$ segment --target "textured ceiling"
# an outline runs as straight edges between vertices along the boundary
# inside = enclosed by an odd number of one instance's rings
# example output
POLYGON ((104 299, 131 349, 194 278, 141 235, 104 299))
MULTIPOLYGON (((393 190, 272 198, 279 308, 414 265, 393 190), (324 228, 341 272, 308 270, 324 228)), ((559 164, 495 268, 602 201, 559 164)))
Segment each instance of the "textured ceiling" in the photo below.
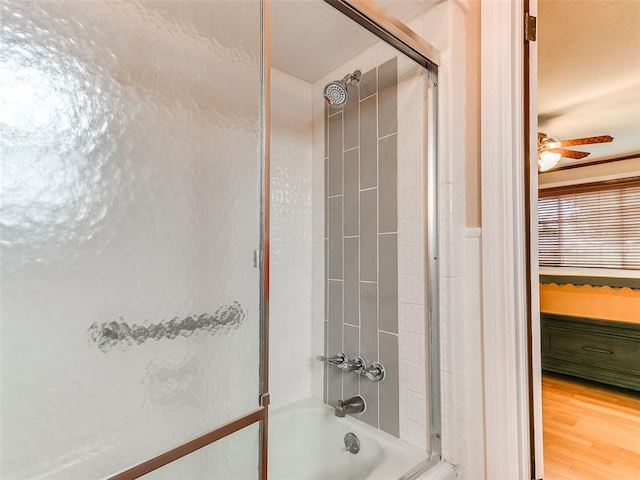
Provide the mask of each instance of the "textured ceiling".
MULTIPOLYGON (((640 152, 640 0, 584 0, 580 1, 560 0, 538 0, 538 107, 540 132, 563 139, 609 134, 614 137, 613 143, 575 147, 592 153, 583 162, 640 152)), ((577 161, 563 159, 563 163, 576 163, 577 161)))
MULTIPOLYGON (((271 60, 274 67, 309 82, 313 82, 346 63, 352 58, 377 42, 378 38, 321 0, 271 0, 271 60)), ((433 0, 383 0, 376 2, 390 14, 399 19, 406 21, 416 16, 431 5, 438 3, 433 0)))
POLYGON ((375 43, 376 37, 321 0, 272 0, 271 5, 271 62, 274 67, 309 82, 314 82, 346 62, 375 43))
MULTIPOLYGON (((377 42, 378 38, 342 14, 322 0, 271 0, 271 62, 274 67, 309 82, 314 82, 335 69, 377 42)), ((215 38, 218 43, 229 48, 240 47, 247 51, 255 51, 260 39, 260 19, 257 1, 219 0, 208 2, 189 0, 150 0, 143 3, 147 9, 166 14, 168 19, 176 19, 189 25, 206 38, 215 38)), ((407 21, 440 0, 379 0, 378 4, 390 14, 399 19, 407 21)))
MULTIPOLYGON (((309 82, 314 82, 335 69, 377 42, 378 38, 342 14, 322 0, 271 0, 271 62, 274 67, 309 82)), ((257 52, 260 40, 260 13, 258 1, 222 0, 207 2, 192 0, 147 0, 141 4, 151 12, 159 12, 169 21, 179 21, 190 27, 205 38, 211 38, 221 45, 231 49, 237 47, 248 52, 257 52)), ((378 4, 396 18, 407 21, 440 0, 380 0, 378 4)))

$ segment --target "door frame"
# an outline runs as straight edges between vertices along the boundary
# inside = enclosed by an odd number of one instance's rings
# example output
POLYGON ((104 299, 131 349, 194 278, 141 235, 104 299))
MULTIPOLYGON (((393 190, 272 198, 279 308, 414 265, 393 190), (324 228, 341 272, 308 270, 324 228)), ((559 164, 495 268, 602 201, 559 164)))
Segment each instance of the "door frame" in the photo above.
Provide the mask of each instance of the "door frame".
POLYGON ((483 329, 486 471, 488 479, 521 479, 542 478, 542 442, 539 374, 534 366, 539 364, 539 335, 539 319, 536 323, 536 311, 539 307, 534 291, 537 284, 537 251, 533 242, 537 237, 536 214, 528 207, 537 191, 537 172, 535 158, 535 143, 531 137, 538 125, 535 101, 537 64, 535 47, 528 49, 524 46, 524 10, 536 11, 536 0, 497 0, 481 4, 481 150, 483 329))

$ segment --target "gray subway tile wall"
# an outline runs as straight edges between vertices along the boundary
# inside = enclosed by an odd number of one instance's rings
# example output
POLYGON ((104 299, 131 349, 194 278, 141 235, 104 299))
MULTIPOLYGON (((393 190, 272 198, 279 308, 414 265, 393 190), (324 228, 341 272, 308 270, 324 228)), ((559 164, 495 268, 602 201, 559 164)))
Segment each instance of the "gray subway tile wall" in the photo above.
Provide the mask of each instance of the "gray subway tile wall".
POLYGON ((343 147, 342 134, 343 130, 342 113, 338 112, 330 116, 328 122, 329 131, 328 142, 328 192, 330 197, 342 194, 343 166, 343 147))
POLYGON ((372 382, 364 377, 360 377, 359 381, 360 391, 360 395, 365 399, 366 405, 366 410, 360 415, 360 419, 373 427, 378 428, 379 424, 378 417, 379 419, 379 410, 380 406, 379 399, 379 387, 380 383, 372 382))
POLYGON ((378 193, 379 197, 379 223, 378 232, 397 232, 398 228, 397 213, 398 209, 397 196, 397 134, 393 134, 379 140, 379 168, 380 172, 379 177, 378 193))
MULTIPOLYGON (((379 428, 394 436, 399 437, 399 377, 397 374, 387 375, 384 381, 379 383, 379 404, 385 407, 380 409, 379 428)), ((380 363, 383 364, 387 372, 399 372, 398 336, 380 331, 379 336, 380 363)))
POLYGON ((361 318, 360 331, 360 347, 361 355, 369 362, 377 360, 378 356, 378 294, 377 283, 373 282, 360 282, 360 314, 361 318))
MULTIPOLYGON (((372 188, 377 186, 377 177, 378 173, 377 164, 377 96, 374 95, 362 101, 360 107, 360 141, 359 145, 361 154, 360 157, 360 189, 372 188)), ((332 134, 330 130, 330 139, 332 134)))
POLYGON ((359 143, 359 100, 357 95, 349 95, 348 100, 344 108, 344 143, 343 147, 345 151, 357 147, 359 143))
POLYGON ((379 234, 379 254, 380 258, 379 267, 379 274, 378 323, 379 330, 392 333, 398 333, 398 258, 397 233, 387 234, 379 234))
POLYGON ((397 132, 398 128, 397 115, 397 59, 394 58, 378 66, 378 135, 380 139, 386 136, 397 132))
MULTIPOLYGON (((339 280, 329 280, 328 300, 328 331, 324 341, 328 343, 328 356, 332 356, 343 350, 343 282, 339 280)), ((327 376, 328 382, 328 394, 327 399, 329 404, 335 406, 338 400, 342 399, 342 371, 336 368, 328 368, 327 376)))
POLYGON ((399 436, 398 300, 398 277, 397 124, 397 59, 394 58, 364 73, 359 87, 349 87, 349 100, 343 108, 326 107, 325 118, 325 252, 326 317, 325 354, 330 356, 342 351, 352 358, 360 354, 369 364, 378 360, 386 367, 385 381, 376 383, 354 374, 346 374, 332 366, 325 367, 325 400, 334 407, 337 401, 360 393, 365 399, 367 407, 360 419, 395 436, 399 436))
POLYGON ((360 202, 359 197, 360 193, 359 182, 359 148, 354 148, 344 153, 344 173, 343 177, 344 187, 344 207, 343 230, 345 236, 355 236, 359 235, 359 208, 360 202))
POLYGON ((377 258, 378 252, 377 225, 378 209, 377 188, 374 188, 360 192, 360 280, 377 282, 377 258))
POLYGON ((343 207, 342 196, 337 196, 328 198, 328 207, 329 211, 328 220, 329 227, 328 236, 329 243, 328 268, 328 273, 329 279, 343 279, 343 242, 342 221, 343 207))
POLYGON ((343 296, 342 281, 336 280, 329 280, 329 301, 328 324, 328 333, 329 351, 332 352, 337 353, 341 351, 343 344, 342 340, 343 318, 343 296))
POLYGON ((356 326, 360 325, 360 306, 359 283, 359 266, 358 262, 359 256, 359 240, 357 236, 353 237, 344 238, 344 323, 356 326))
MULTIPOLYGON (((360 354, 359 347, 360 337, 359 328, 350 325, 344 324, 343 336, 344 350, 350 352, 351 357, 355 357, 360 354)), ((343 396, 345 400, 359 394, 359 376, 352 374, 343 374, 343 396)))
POLYGON ((361 101, 368 97, 372 95, 377 93, 377 69, 372 69, 362 75, 361 82, 359 86, 359 97, 361 101))

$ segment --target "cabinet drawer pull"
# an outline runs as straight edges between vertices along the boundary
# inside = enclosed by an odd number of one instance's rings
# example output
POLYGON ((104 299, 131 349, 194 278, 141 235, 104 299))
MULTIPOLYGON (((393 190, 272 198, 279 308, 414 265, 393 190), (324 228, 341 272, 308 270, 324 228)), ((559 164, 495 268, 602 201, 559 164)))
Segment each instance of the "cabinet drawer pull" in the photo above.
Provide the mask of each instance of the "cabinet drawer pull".
POLYGON ((582 346, 582 349, 586 351, 591 352, 606 354, 612 354, 615 352, 608 350, 600 349, 586 346, 582 346))

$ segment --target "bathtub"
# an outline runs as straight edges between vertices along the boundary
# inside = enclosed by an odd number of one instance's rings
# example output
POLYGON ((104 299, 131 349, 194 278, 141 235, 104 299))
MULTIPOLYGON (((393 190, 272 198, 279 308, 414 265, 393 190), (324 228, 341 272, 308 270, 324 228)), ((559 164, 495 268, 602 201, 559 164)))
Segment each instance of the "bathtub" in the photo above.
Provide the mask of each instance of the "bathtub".
MULTIPOLYGON (((307 399, 275 410, 270 414, 269 429, 269 480, 383 480, 418 479, 410 473, 419 465, 423 465, 428 461, 426 453, 409 444, 353 418, 339 418, 334 415, 333 409, 316 399, 307 399), (361 449, 356 455, 346 451, 343 438, 350 431, 358 437, 361 449)), ((447 465, 438 465, 420 479, 438 480, 453 479, 454 476, 447 465)))

